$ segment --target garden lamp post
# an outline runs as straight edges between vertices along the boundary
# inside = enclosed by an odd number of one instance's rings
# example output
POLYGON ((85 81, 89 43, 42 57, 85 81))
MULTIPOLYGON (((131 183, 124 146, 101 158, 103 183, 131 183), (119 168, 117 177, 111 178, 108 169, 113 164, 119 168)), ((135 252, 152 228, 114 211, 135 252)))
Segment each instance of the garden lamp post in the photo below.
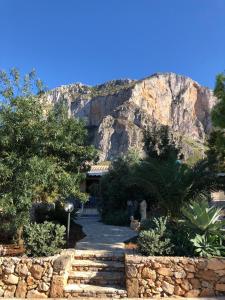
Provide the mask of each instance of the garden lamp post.
POLYGON ((74 210, 74 206, 73 203, 68 201, 67 203, 66 201, 64 208, 67 213, 68 213, 67 222, 67 249, 69 245, 69 241, 70 225, 70 215, 73 210, 74 210))

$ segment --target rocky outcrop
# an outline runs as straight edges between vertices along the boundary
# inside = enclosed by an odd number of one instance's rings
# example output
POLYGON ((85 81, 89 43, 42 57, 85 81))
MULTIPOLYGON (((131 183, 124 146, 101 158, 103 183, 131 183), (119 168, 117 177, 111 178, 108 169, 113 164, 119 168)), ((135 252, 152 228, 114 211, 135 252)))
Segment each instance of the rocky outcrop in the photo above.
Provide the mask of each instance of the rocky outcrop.
POLYGON ((141 150, 143 147, 143 129, 155 122, 169 126, 175 135, 183 137, 183 149, 187 156, 199 155, 199 151, 203 151, 203 145, 206 135, 210 132, 211 125, 210 112, 216 100, 211 90, 201 86, 196 82, 189 78, 171 73, 164 73, 160 74, 155 74, 149 77, 139 81, 129 80, 117 80, 108 82, 104 84, 92 87, 80 84, 74 84, 57 88, 48 93, 48 100, 54 103, 64 98, 68 103, 69 113, 74 116, 85 120, 88 128, 91 142, 100 150, 100 156, 101 160, 109 160, 125 152, 131 148, 136 148, 141 150))

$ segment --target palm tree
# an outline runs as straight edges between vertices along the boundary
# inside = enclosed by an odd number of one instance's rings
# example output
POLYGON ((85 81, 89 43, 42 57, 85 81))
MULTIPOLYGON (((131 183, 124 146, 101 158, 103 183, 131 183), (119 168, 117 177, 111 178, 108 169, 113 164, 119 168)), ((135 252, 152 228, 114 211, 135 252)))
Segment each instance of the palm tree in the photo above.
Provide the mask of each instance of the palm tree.
POLYGON ((176 217, 180 215, 182 206, 186 203, 188 203, 197 197, 201 200, 207 196, 210 200, 210 193, 219 189, 221 185, 218 181, 218 177, 212 172, 211 172, 207 160, 202 160, 198 162, 192 167, 182 163, 180 163, 174 155, 170 155, 167 160, 160 160, 153 158, 149 158, 141 162, 134 170, 132 175, 127 180, 127 185, 131 185, 135 184, 141 188, 147 197, 154 199, 158 206, 162 208, 166 214, 176 217))

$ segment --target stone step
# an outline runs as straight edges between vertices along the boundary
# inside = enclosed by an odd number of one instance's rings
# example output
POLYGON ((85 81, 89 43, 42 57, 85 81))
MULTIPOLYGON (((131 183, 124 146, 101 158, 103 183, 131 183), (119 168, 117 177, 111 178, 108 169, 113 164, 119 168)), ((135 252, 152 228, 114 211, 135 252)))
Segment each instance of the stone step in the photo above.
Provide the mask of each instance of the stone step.
POLYGON ((124 271, 124 263, 115 261, 99 260, 93 260, 83 259, 81 260, 73 260, 72 265, 72 269, 75 271, 99 271, 103 270, 106 271, 124 271))
POLYGON ((103 285, 110 285, 115 284, 119 285, 124 284, 124 273, 122 272, 115 272, 89 271, 71 271, 69 274, 68 278, 68 282, 69 284, 73 283, 80 284, 84 284, 103 285))
POLYGON ((93 251, 87 250, 76 250, 74 256, 75 261, 77 259, 81 260, 84 259, 100 260, 117 261, 124 261, 124 252, 122 251, 115 251, 97 250, 93 251))
POLYGON ((68 284, 64 289, 64 297, 91 297, 102 298, 106 297, 115 298, 123 298, 127 297, 127 292, 126 290, 116 286, 99 286, 84 284, 68 284))

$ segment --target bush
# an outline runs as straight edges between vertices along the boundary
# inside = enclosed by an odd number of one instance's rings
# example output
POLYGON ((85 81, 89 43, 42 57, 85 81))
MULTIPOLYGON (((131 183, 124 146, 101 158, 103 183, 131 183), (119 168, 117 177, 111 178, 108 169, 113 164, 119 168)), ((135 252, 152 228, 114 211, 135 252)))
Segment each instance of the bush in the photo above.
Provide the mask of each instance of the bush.
POLYGON ((174 255, 179 256, 194 256, 194 249, 193 245, 191 241, 192 235, 193 237, 192 233, 185 223, 181 221, 173 221, 169 222, 167 227, 169 238, 170 236, 171 241, 174 246, 174 255))
POLYGON ((157 219, 155 218, 153 219, 154 225, 154 229, 152 229, 141 231, 137 240, 139 249, 142 254, 150 256, 157 255, 155 256, 164 255, 171 255, 173 252, 173 247, 174 247, 168 235, 167 230, 167 218, 162 217, 157 219))
POLYGON ((155 225, 154 220, 153 218, 149 218, 147 219, 146 219, 142 221, 141 222, 140 227, 140 231, 144 231, 149 230, 153 228, 154 228, 155 225))
POLYGON ((55 209, 53 205, 51 206, 47 203, 40 203, 39 205, 34 208, 34 221, 37 223, 42 223, 46 221, 50 221, 50 222, 54 220, 54 211, 55 209))
POLYGON ((127 212, 120 210, 122 211, 114 211, 103 216, 102 219, 103 222, 108 225, 126 226, 127 226, 131 223, 130 222, 129 216, 127 212))
POLYGON ((25 226, 24 231, 24 239, 26 251, 26 254, 30 256, 50 256, 55 254, 59 252, 61 247, 65 244, 64 235, 65 237, 65 233, 66 227, 60 225, 45 221, 44 223, 40 224, 35 223, 25 226))
POLYGON ((169 253, 178 256, 198 256, 202 257, 225 256, 225 244, 224 231, 225 221, 222 220, 222 212, 220 208, 213 207, 204 199, 196 199, 182 208, 182 212, 185 218, 184 220, 173 220, 167 221, 167 218, 150 218, 143 221, 140 227, 141 232, 138 239, 139 250, 146 255, 159 255, 168 254, 168 249, 173 251, 169 253))
POLYGON ((0 214, 0 221, 1 219, 0 226, 0 244, 3 243, 12 243, 14 238, 16 234, 16 227, 15 222, 12 222, 12 218, 14 218, 8 214, 9 215, 5 215, 1 213, 0 214))
MULTIPOLYGON (((173 245, 173 251, 175 255, 180 256, 192 256, 194 253, 193 244, 192 246, 191 240, 192 236, 190 232, 183 222, 175 221, 168 221, 167 219, 166 226, 165 235, 168 237, 173 245)), ((155 228, 155 223, 154 218, 150 218, 143 220, 140 225, 140 231, 148 231, 155 228)))
MULTIPOLYGON (((53 205, 46 203, 42 203, 38 206, 35 209, 35 222, 39 223, 43 223, 45 221, 53 222, 55 223, 56 222, 62 225, 67 225, 67 221, 68 215, 65 211, 64 207, 64 203, 59 202, 61 201, 56 201, 53 205)), ((71 214, 71 219, 75 219, 77 215, 78 208, 77 207, 77 203, 75 200, 71 199, 69 200, 73 202, 75 208, 73 212, 71 214)))

